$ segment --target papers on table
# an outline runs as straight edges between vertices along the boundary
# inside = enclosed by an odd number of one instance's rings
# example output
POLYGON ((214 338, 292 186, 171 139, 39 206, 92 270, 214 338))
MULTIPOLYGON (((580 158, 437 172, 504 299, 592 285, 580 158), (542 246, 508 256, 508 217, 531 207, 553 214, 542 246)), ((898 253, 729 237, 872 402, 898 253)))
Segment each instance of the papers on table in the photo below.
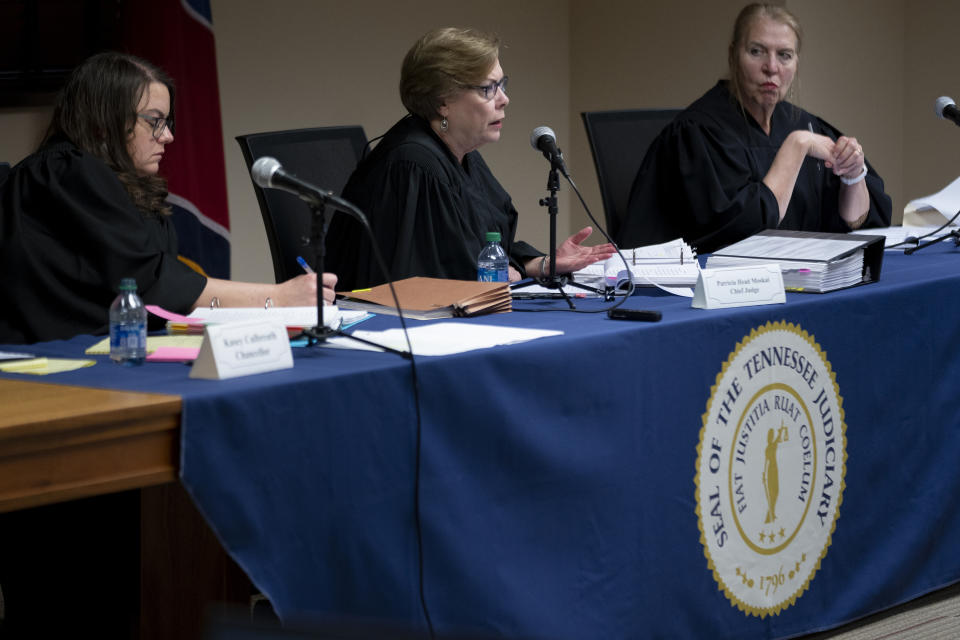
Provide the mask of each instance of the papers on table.
MULTIPOLYGON (((462 322, 439 322, 409 328, 409 335, 415 356, 432 356, 447 355, 496 346, 519 343, 539 338, 562 335, 563 331, 541 330, 487 325, 462 322)), ((391 329, 383 331, 371 331, 355 330, 352 335, 401 351, 408 351, 408 346, 402 329, 391 329)), ((327 340, 326 346, 341 348, 368 350, 379 350, 374 347, 344 337, 335 337, 327 340)))
MULTIPOLYGON (((304 329, 317 326, 317 310, 316 306, 294 307, 245 308, 241 307, 225 308, 207 308, 199 307, 186 316, 173 313, 153 305, 147 305, 148 311, 167 320, 167 329, 172 334, 202 334, 204 326, 208 324, 221 324, 231 322, 242 322, 254 320, 275 321, 287 327, 289 333, 298 333, 304 329)), ((335 305, 324 306, 324 326, 334 328, 355 323, 365 318, 367 314, 362 311, 341 310, 335 305)))
POLYGON ((18 373, 36 375, 45 375, 75 370, 81 368, 92 366, 96 364, 96 360, 50 358, 44 357, 10 361, 0 362, 0 371, 8 373, 18 373))
POLYGON ((669 292, 681 295, 690 296, 692 292, 684 288, 695 286, 699 272, 699 265, 696 258, 696 252, 680 238, 669 242, 621 251, 627 262, 626 266, 619 255, 615 255, 604 261, 595 263, 574 273, 574 280, 599 289, 610 288, 626 290, 631 275, 635 286, 656 286, 669 292))
MULTIPOLYGON (((523 286, 519 288, 511 288, 511 297, 515 300, 520 300, 531 299, 535 300, 554 299, 563 299, 562 293, 557 289, 548 288, 534 282, 522 282, 523 286)), ((577 299, 592 298, 600 298, 603 294, 597 287, 591 287, 596 290, 586 290, 569 283, 563 287, 563 292, 565 292, 569 298, 577 299)))
POLYGON ((952 225, 937 231, 942 224, 934 226, 916 226, 908 225, 883 228, 857 229, 850 234, 869 235, 881 235, 885 237, 885 250, 892 251, 901 251, 912 246, 916 246, 915 243, 903 244, 907 237, 918 238, 922 242, 940 237, 945 239, 956 227, 952 225))
POLYGON ((772 263, 780 264, 785 289, 797 291, 824 292, 873 281, 879 278, 884 238, 877 236, 777 230, 766 230, 713 253, 707 260, 707 268, 717 268, 772 263))
MULTIPOLYGON (((908 226, 940 226, 952 218, 960 209, 960 178, 957 178, 940 191, 934 194, 915 199, 909 202, 904 209, 903 225, 908 226)), ((956 225, 956 219, 953 224, 956 225)))

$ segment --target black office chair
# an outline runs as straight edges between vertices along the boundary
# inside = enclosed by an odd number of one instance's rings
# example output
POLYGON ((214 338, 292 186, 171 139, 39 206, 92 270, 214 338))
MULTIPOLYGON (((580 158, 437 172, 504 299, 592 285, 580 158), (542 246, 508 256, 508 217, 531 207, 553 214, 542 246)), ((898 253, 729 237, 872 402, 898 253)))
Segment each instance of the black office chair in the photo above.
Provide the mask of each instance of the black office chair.
POLYGON ((586 112, 581 113, 595 163, 608 233, 616 238, 621 221, 625 215, 631 188, 649 145, 663 129, 679 113, 679 109, 636 109, 626 110, 586 112))
POLYGON ((0 186, 5 181, 11 169, 10 164, 5 162, 0 162, 0 186))
MULTIPOLYGON (((240 145, 249 170, 259 157, 268 156, 276 158, 287 171, 310 183, 339 195, 362 155, 367 139, 362 126, 337 126, 250 134, 235 137, 240 145)), ((295 258, 301 254, 310 262, 314 253, 305 247, 305 239, 309 237, 312 215, 308 206, 296 196, 276 189, 262 189, 254 183, 254 188, 263 218, 273 261, 276 281, 281 282, 303 273, 295 258)))

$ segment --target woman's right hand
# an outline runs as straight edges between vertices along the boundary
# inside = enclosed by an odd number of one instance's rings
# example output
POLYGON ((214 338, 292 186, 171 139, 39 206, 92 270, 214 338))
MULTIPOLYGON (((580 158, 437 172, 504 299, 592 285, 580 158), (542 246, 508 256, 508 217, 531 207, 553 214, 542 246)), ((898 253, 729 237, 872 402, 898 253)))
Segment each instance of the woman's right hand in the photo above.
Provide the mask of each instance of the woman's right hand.
POLYGON ((798 131, 797 133, 804 134, 807 138, 806 142, 807 146, 806 155, 822 160, 827 168, 832 168, 833 164, 835 160, 834 156, 836 143, 832 139, 827 136, 808 131, 798 131))
MULTIPOLYGON (((277 285, 278 291, 278 299, 274 301, 277 306, 315 306, 317 299, 317 278, 315 274, 302 274, 277 285)), ((331 273, 324 273, 322 278, 323 294, 324 301, 328 304, 333 304, 335 297, 334 288, 338 277, 331 273)))

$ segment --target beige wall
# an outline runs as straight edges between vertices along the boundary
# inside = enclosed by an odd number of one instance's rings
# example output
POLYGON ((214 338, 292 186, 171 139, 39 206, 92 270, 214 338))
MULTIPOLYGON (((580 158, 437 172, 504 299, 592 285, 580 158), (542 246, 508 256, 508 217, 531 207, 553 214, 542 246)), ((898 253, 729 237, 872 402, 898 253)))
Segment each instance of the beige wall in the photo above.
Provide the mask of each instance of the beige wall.
POLYGON ((960 3, 944 0, 927 0, 923 2, 904 3, 904 39, 910 45, 905 48, 904 65, 906 71, 901 100, 904 117, 903 180, 907 200, 935 192, 960 175, 960 131, 951 122, 935 118, 934 104, 937 97, 947 95, 960 102, 960 73, 957 69, 957 28, 960 23, 960 3))
MULTIPOLYGON (((742 0, 694 0, 684 3, 625 0, 489 0, 485 2, 422 0, 400 3, 383 0, 276 0, 266 10, 261 0, 213 0, 233 242, 233 274, 240 279, 270 281, 272 268, 253 191, 234 137, 242 133, 311 126, 362 124, 370 137, 383 133, 403 112, 396 91, 401 58, 413 40, 432 26, 465 25, 496 31, 503 38, 502 67, 511 77, 510 104, 501 142, 484 148, 483 154, 521 211, 520 236, 546 247, 548 216, 536 203, 545 194, 546 162, 528 146, 529 132, 539 124, 554 128, 574 176, 595 214, 603 218, 594 171, 579 115, 582 110, 684 106, 704 92, 725 72, 726 47, 732 22, 742 0)), ((953 66, 952 25, 960 24, 960 4, 928 0, 787 0, 804 25, 806 38, 802 54, 798 102, 861 141, 870 159, 886 180, 897 217, 908 199, 936 191, 960 173, 960 131, 933 116, 932 105, 939 94, 960 99, 960 88, 953 66)), ((0 110, 0 160, 17 161, 32 150, 49 117, 49 109, 0 110)), ((561 237, 584 224, 586 219, 569 188, 560 191, 561 237)))
POLYGON ((30 153, 39 143, 49 123, 52 111, 52 107, 32 107, 23 109, 7 108, 0 109, 0 161, 15 163, 30 153))

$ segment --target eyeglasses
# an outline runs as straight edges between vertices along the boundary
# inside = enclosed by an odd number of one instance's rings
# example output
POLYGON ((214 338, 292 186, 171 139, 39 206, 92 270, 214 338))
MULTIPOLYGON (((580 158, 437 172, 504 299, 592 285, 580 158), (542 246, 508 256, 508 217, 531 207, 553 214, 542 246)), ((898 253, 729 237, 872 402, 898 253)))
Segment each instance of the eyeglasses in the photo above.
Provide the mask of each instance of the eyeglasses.
POLYGON ((467 88, 476 90, 485 100, 489 100, 495 97, 498 89, 505 93, 508 82, 508 76, 504 75, 499 81, 493 81, 486 85, 463 85, 467 88))
POLYGON ((162 136, 165 128, 169 130, 172 135, 174 132, 174 120, 172 116, 164 118, 147 114, 138 113, 137 116, 142 119, 150 125, 152 129, 152 135, 155 140, 159 140, 162 136))

